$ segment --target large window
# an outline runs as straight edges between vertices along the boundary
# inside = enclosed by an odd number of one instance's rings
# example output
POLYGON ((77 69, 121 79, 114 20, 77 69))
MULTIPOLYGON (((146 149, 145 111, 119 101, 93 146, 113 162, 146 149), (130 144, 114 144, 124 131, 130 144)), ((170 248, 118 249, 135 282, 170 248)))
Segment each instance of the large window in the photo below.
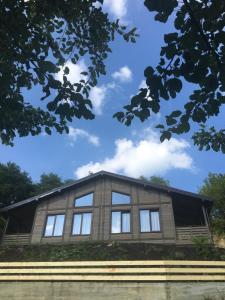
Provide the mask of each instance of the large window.
POLYGON ((47 216, 47 220, 45 230, 44 236, 48 237, 55 236, 62 236, 63 232, 64 225, 65 215, 61 214, 59 215, 51 215, 47 216))
POLYGON ((130 196, 128 195, 116 192, 112 192, 112 203, 113 205, 120 204, 129 204, 130 202, 130 196))
POLYGON ((89 235, 91 232, 92 214, 93 213, 77 213, 75 214, 74 215, 73 225, 72 234, 75 235, 89 235))
POLYGON ((114 211, 113 213, 112 211, 111 226, 111 233, 126 233, 130 232, 130 212, 124 211, 114 211))
POLYGON ((141 232, 155 232, 160 231, 160 230, 159 211, 153 210, 140 210, 140 218, 141 232))
POLYGON ((74 202, 75 207, 90 206, 94 205, 93 204, 93 193, 89 193, 89 194, 83 196, 75 199, 74 202))

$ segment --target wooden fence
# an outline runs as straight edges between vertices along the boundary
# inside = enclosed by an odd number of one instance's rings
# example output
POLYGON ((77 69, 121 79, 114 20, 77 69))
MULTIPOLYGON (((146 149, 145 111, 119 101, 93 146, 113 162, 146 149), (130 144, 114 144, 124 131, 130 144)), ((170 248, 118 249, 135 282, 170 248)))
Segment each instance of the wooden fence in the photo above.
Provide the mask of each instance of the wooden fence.
POLYGON ((225 281, 225 261, 163 261, 95 261, 73 262, 4 262, 0 263, 0 281, 89 281, 98 282, 102 281, 127 282, 141 282, 188 281, 225 281))

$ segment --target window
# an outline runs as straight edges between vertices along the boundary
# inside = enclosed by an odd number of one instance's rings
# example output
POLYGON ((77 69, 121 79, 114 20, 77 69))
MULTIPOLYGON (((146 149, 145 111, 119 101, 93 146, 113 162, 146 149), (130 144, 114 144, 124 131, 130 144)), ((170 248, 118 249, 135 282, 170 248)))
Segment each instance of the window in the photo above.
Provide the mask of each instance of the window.
POLYGON ((90 193, 86 195, 75 199, 74 201, 74 205, 75 207, 88 206, 92 206, 93 202, 93 193, 90 193))
POLYGON ((112 192, 112 203, 113 205, 120 204, 129 204, 130 202, 130 196, 128 195, 115 192, 112 192))
POLYGON ((63 232, 64 223, 65 217, 65 215, 50 215, 46 217, 48 218, 47 219, 44 236, 48 237, 53 236, 62 236, 63 232))
POLYGON ((158 211, 148 210, 140 210, 140 218, 141 232, 145 232, 160 231, 159 213, 158 211))
POLYGON ((113 213, 112 211, 112 216, 111 221, 112 219, 111 228, 111 232, 114 233, 126 233, 130 232, 130 212, 124 211, 126 212, 118 211, 114 211, 113 213))
POLYGON ((76 213, 78 214, 74 214, 73 226, 72 233, 74 235, 88 235, 92 232, 91 231, 92 213, 76 213))

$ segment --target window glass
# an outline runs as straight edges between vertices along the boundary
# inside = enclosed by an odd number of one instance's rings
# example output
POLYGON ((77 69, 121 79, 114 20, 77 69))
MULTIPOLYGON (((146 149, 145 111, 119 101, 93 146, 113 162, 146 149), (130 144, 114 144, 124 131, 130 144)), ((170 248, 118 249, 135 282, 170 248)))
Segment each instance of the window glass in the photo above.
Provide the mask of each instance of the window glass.
POLYGON ((62 236, 63 232, 64 223, 65 215, 51 215, 53 216, 48 216, 47 219, 45 231, 44 236, 62 236))
POLYGON ((81 223, 82 215, 80 214, 75 214, 74 216, 73 229, 72 234, 77 235, 79 235, 81 230, 81 223))
POLYGON ((92 214, 90 213, 85 213, 83 214, 82 225, 82 230, 81 234, 85 235, 86 234, 90 234, 91 232, 91 218, 92 214))
POLYGON ((130 202, 130 196, 128 195, 123 194, 115 192, 112 192, 112 203, 113 205, 120 204, 129 204, 130 202))
POLYGON ((111 232, 114 233, 120 233, 121 229, 121 212, 112 212, 112 221, 111 232))
POLYGON ((151 227, 152 231, 160 231, 160 227, 159 216, 159 212, 157 211, 152 211, 151 214, 151 227))
POLYGON ((54 236, 62 236, 63 233, 64 221, 65 216, 63 215, 57 215, 56 217, 54 231, 54 236))
POLYGON ((129 212, 126 212, 122 213, 122 232, 130 232, 130 214, 129 212))
POLYGON ((86 195, 75 199, 75 207, 88 206, 92 206, 93 204, 93 193, 88 194, 86 195))
POLYGON ((52 236, 53 234, 53 230, 54 226, 55 216, 49 216, 48 215, 47 220, 45 231, 45 236, 52 236))
POLYGON ((141 232, 150 232, 150 217, 149 210, 141 210, 140 213, 140 218, 141 232))
POLYGON ((72 234, 75 235, 86 235, 91 233, 91 229, 92 213, 82 213, 78 214, 75 214, 74 216, 73 227, 72 234))

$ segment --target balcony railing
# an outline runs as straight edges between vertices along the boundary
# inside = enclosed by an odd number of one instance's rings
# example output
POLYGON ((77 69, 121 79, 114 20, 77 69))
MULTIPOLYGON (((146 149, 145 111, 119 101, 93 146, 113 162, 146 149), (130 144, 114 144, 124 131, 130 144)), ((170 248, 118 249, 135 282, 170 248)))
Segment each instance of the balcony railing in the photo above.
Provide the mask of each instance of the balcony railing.
POLYGON ((2 245, 26 245, 30 243, 30 234, 25 234, 21 233, 23 234, 7 234, 3 235, 1 242, 2 245))
POLYGON ((209 243, 213 242, 211 240, 211 236, 209 230, 207 226, 188 226, 186 227, 176 227, 176 237, 178 242, 187 243, 192 243, 194 238, 198 237, 202 237, 207 239, 209 243))

